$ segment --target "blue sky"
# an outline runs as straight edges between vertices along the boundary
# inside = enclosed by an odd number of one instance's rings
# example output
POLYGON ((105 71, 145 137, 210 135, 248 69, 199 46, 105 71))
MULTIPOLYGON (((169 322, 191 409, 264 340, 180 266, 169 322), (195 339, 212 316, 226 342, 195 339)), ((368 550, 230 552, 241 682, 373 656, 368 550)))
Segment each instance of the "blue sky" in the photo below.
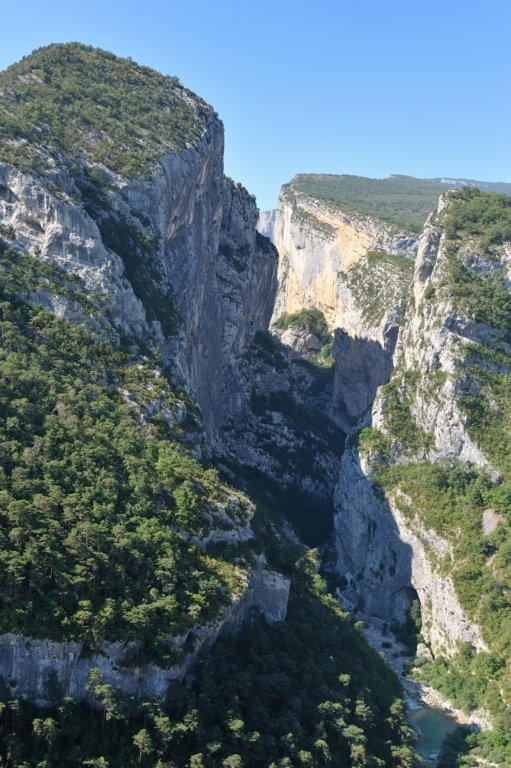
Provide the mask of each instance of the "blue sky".
POLYGON ((38 47, 53 42, 78 41, 107 49, 174 76, 212 104, 224 122, 226 137, 225 171, 255 194, 262 210, 274 207, 280 186, 299 172, 347 173, 379 177, 397 172, 422 177, 451 176, 511 182, 511 0, 252 0, 144 0, 138 3, 131 0, 47 0, 0 1, 2 31, 0 70, 38 47))

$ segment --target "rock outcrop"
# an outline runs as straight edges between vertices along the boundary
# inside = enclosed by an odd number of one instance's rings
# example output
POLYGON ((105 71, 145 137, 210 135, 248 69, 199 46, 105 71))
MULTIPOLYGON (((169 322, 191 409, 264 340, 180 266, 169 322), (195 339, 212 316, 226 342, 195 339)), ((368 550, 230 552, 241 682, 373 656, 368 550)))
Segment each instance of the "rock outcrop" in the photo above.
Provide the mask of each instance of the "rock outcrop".
POLYGON ((173 639, 176 652, 182 654, 182 659, 172 667, 164 668, 151 664, 136 666, 126 660, 128 654, 136 652, 137 643, 102 643, 99 649, 91 653, 80 643, 36 639, 8 633, 0 636, 0 672, 13 697, 31 700, 38 705, 47 706, 55 703, 54 697, 71 696, 79 700, 95 700, 88 684, 91 669, 96 669, 104 683, 127 695, 132 695, 141 700, 165 697, 170 683, 183 680, 192 669, 200 651, 212 645, 221 634, 237 632, 244 621, 251 620, 254 615, 263 615, 269 623, 285 621, 290 582, 280 574, 267 568, 262 555, 256 561, 243 593, 237 597, 233 597, 231 603, 215 621, 193 630, 193 640, 187 634, 173 639))
POLYGON ((413 257, 418 244, 415 237, 377 219, 348 212, 339 206, 306 195, 292 182, 283 188, 276 211, 273 239, 279 253, 279 284, 273 316, 273 323, 283 315, 314 307, 322 312, 335 338, 333 352, 335 372, 331 413, 343 431, 349 431, 373 401, 377 387, 389 379, 398 329, 403 317, 412 273, 413 257))

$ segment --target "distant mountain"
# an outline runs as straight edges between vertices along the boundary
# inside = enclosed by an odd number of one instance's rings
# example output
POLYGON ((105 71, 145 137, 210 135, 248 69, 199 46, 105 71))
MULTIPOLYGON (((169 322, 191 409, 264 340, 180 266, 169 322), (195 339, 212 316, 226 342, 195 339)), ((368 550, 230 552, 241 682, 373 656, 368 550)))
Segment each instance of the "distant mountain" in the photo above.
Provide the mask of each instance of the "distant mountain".
POLYGON ((499 182, 488 182, 470 179, 442 177, 443 178, 434 178, 428 180, 447 188, 457 188, 465 186, 469 186, 478 188, 483 191, 496 192, 502 194, 511 195, 511 183, 499 182))
POLYGON ((273 236, 273 231, 275 220, 275 215, 276 211, 275 209, 268 211, 260 211, 259 216, 257 227, 258 231, 264 236, 272 240, 273 236))

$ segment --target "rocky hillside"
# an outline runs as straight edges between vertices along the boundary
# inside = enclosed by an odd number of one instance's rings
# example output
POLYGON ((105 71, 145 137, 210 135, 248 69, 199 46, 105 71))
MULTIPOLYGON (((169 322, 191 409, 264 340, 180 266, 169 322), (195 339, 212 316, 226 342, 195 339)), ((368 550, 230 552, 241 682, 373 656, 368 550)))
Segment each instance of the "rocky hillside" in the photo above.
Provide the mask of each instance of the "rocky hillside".
POLYGON ((176 379, 199 403, 210 439, 214 442, 225 411, 238 396, 239 380, 236 363, 258 329, 264 329, 272 310, 276 262, 271 246, 256 233, 257 210, 251 196, 241 187, 223 177, 223 127, 211 108, 176 81, 108 54, 72 45, 43 48, 0 76, 2 123, 0 134, 1 182, 4 226, 11 227, 15 237, 11 246, 80 275, 87 291, 105 301, 111 334, 129 333, 136 343, 158 351, 165 365, 171 361, 176 379), (129 98, 124 90, 130 82, 129 98))
POLYGON ((507 674, 510 650, 507 624, 511 606, 508 595, 510 574, 507 554, 510 536, 509 505, 509 348, 511 323, 509 285, 511 250, 511 198, 501 195, 485 194, 467 187, 442 196, 437 212, 430 216, 419 243, 410 303, 397 341, 391 380, 379 389, 371 412, 350 438, 350 448, 344 455, 336 497, 336 519, 338 567, 348 580, 346 598, 360 608, 387 621, 403 621, 418 600, 422 613, 421 634, 431 660, 422 666, 422 678, 437 685, 449 698, 467 709, 482 707, 490 712, 496 727, 493 738, 481 742, 497 762, 505 758, 491 751, 498 740, 507 745, 511 700, 507 674))
MULTIPOLYGON (((392 359, 398 332, 409 296, 418 236, 429 214, 436 208, 442 185, 460 186, 462 180, 423 180, 400 176, 379 179, 324 175, 299 175, 282 188, 273 226, 273 240, 279 253, 279 284, 273 316, 274 331, 280 335, 279 325, 292 326, 291 318, 311 309, 321 311, 334 338, 330 352, 335 362, 332 388, 328 392, 330 414, 344 431, 349 431, 373 401, 377 387, 387 381, 392 369, 392 359)), ((506 186, 473 181, 469 185, 506 192, 506 186)), ((259 224, 266 226, 267 215, 259 224)))
POLYGON ((339 468, 344 435, 321 409, 325 381, 314 365, 294 366, 292 350, 267 334, 276 288, 277 255, 269 241, 256 232, 257 208, 247 190, 223 176, 223 127, 212 109, 176 80, 78 43, 41 49, 0 75, 0 413, 0 709, 4 713, 0 742, 2 757, 9 765, 204 766, 316 765, 366 760, 392 766, 414 760, 398 682, 327 592, 316 553, 299 541, 322 544, 332 529, 332 495, 339 468))

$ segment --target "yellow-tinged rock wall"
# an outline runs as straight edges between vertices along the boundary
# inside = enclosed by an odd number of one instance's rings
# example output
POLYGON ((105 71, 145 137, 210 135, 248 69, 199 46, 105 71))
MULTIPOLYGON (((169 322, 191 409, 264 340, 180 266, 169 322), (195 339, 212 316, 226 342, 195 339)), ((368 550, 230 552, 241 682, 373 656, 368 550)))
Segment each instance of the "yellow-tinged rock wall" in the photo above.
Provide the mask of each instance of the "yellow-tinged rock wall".
POLYGON ((309 198, 294 195, 291 199, 282 195, 277 209, 274 230, 274 242, 279 253, 279 290, 273 316, 274 320, 286 313, 292 313, 304 308, 316 307, 322 311, 331 329, 339 325, 339 317, 343 315, 338 286, 338 275, 358 261, 371 250, 379 248, 395 250, 399 239, 389 226, 367 217, 357 217, 309 198))

